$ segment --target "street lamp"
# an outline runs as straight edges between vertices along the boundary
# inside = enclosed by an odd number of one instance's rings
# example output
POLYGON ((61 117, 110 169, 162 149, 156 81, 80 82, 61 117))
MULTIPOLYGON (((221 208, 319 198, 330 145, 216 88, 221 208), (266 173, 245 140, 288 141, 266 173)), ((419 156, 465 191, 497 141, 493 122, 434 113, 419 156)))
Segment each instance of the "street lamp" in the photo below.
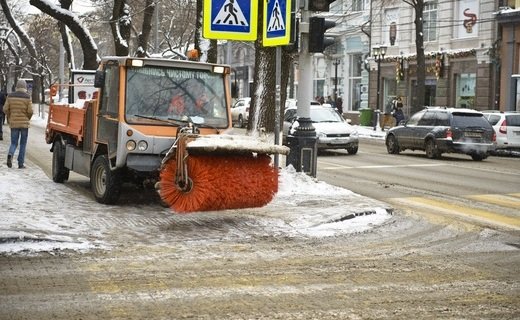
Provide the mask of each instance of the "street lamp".
POLYGON ((374 59, 377 63, 377 93, 376 108, 376 112, 378 112, 377 117, 376 123, 374 125, 374 131, 379 122, 380 100, 380 87, 381 69, 380 65, 385 56, 387 47, 383 45, 379 46, 374 46, 373 48, 372 55, 374 59))

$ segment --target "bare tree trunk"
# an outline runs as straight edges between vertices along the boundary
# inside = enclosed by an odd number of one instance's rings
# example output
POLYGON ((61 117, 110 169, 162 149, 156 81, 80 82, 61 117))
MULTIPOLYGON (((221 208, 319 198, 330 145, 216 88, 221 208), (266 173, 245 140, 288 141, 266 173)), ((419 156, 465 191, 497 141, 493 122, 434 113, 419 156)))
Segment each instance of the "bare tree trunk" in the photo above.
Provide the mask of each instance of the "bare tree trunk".
POLYGON ((97 47, 88 30, 83 27, 75 17, 73 13, 67 10, 60 8, 48 1, 42 0, 30 0, 30 4, 36 7, 45 13, 59 21, 65 23, 78 39, 80 41, 83 53, 84 59, 83 69, 88 70, 93 70, 97 69, 98 63, 97 47))
POLYGON ((281 120, 279 124, 281 131, 283 128, 283 124, 284 110, 285 102, 287 98, 287 88, 289 84, 291 72, 292 68, 293 68, 294 56, 293 54, 289 53, 285 50, 282 50, 282 60, 281 64, 282 68, 281 73, 281 80, 280 84, 281 88, 281 99, 280 118, 281 120))
POLYGON ((217 56, 218 52, 217 47, 217 40, 212 39, 211 41, 210 39, 210 44, 209 48, 207 52, 207 59, 206 61, 210 63, 217 63, 217 56))
POLYGON ((146 6, 144 12, 144 17, 142 27, 142 31, 138 38, 138 49, 136 53, 137 57, 145 57, 148 49, 148 43, 151 31, 154 12, 156 6, 154 0, 146 0, 146 6))
POLYGON ((123 27, 127 22, 122 22, 121 19, 126 2, 125 0, 114 0, 114 4, 110 24, 112 33, 114 40, 115 52, 116 56, 125 56, 129 55, 129 46, 128 42, 129 38, 129 34, 127 31, 131 29, 130 26, 123 27), (122 27, 126 30, 124 31, 121 29, 122 27))
POLYGON ((7 4, 6 0, 0 0, 0 4, 4 12, 6 18, 10 25, 21 40, 24 44, 29 52, 30 56, 30 60, 29 64, 31 68, 31 72, 33 80, 32 99, 33 103, 40 103, 40 95, 39 95, 41 83, 40 79, 42 71, 42 69, 38 68, 37 57, 37 53, 34 44, 31 40, 27 34, 19 25, 15 20, 11 13, 10 9, 7 4))
MULTIPOLYGON (((275 120, 276 72, 276 48, 272 47, 263 47, 261 39, 262 39, 263 25, 262 27, 263 15, 262 9, 259 9, 258 26, 258 37, 255 43, 255 69, 253 82, 254 84, 254 89, 251 95, 252 100, 249 117, 248 131, 255 131, 264 128, 267 133, 273 133, 275 120)), ((259 0, 259 8, 263 8, 263 2, 259 0)))
POLYGON ((203 16, 203 0, 197 0, 196 3, 196 18, 195 25, 194 44, 194 48, 197 50, 199 59, 201 58, 202 52, 200 45, 201 40, 203 16))
MULTIPOLYGON (((68 33, 66 29, 66 25, 64 23, 60 22, 59 23, 60 33, 62 38, 62 42, 67 58, 70 67, 74 64, 71 45, 68 33)), ((73 0, 60 0, 61 9, 62 8, 66 10, 69 10, 73 0)))
MULTIPOLYGON (((203 20, 203 0, 197 0, 196 5, 196 16, 194 36, 194 47, 197 51, 200 59, 204 53, 202 52, 201 45, 202 32, 203 24, 202 26, 203 20)), ((205 59, 206 62, 213 63, 217 63, 217 56, 218 52, 217 47, 217 40, 211 39, 210 42, 209 47, 206 53, 207 57, 205 59)))
POLYGON ((411 112, 414 113, 422 109, 425 105, 425 87, 426 69, 425 62, 423 28, 424 23, 423 18, 424 0, 414 0, 412 5, 415 10, 415 18, 414 22, 416 29, 415 31, 416 35, 416 42, 417 64, 417 81, 416 98, 411 100, 416 102, 412 106, 411 112))

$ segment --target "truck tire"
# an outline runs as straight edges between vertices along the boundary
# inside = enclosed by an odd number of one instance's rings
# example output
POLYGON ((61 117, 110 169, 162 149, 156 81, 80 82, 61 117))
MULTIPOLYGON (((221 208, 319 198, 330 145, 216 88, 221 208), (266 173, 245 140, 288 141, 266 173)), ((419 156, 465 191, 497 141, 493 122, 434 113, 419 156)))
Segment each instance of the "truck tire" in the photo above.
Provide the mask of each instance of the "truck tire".
POLYGON ((107 157, 108 156, 103 155, 96 157, 92 166, 90 177, 91 187, 95 197, 98 202, 104 204, 115 204, 119 198, 121 190, 121 179, 120 174, 117 170, 111 171, 107 157))
POLYGON ((64 166, 65 158, 65 146, 59 141, 55 141, 53 145, 52 169, 52 180, 57 183, 62 183, 68 180, 69 176, 70 170, 64 166))

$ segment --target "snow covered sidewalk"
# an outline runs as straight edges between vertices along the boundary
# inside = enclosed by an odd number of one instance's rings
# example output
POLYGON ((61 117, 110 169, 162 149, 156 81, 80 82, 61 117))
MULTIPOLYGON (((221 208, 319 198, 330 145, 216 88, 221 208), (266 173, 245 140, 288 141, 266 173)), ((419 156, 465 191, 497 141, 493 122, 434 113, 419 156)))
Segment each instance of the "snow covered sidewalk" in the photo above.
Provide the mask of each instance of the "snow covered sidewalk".
POLYGON ((161 239, 167 241, 176 225, 191 225, 192 230, 201 224, 218 225, 220 229, 218 236, 248 236, 252 235, 310 237, 321 237, 360 232, 381 224, 391 217, 391 208, 386 204, 316 180, 289 167, 281 170, 279 191, 272 202, 263 208, 197 213, 186 215, 173 214, 170 210, 157 204, 123 203, 111 206, 103 205, 65 184, 54 183, 36 164, 26 161, 27 169, 7 168, 5 161, 9 144, 9 138, 0 142, 0 254, 50 252, 68 250, 108 249, 134 242, 161 239))

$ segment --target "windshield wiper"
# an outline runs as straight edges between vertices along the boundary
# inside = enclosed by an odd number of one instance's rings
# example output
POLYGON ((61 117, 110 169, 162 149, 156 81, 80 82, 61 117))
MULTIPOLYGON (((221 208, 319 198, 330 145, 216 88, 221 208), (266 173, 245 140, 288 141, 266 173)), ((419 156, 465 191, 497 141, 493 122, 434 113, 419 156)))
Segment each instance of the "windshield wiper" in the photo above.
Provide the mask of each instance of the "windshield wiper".
POLYGON ((167 120, 156 117, 146 116, 135 114, 133 115, 134 117, 145 119, 158 121, 166 123, 173 125, 176 123, 172 123, 171 119, 172 120, 177 121, 177 122, 181 122, 181 120, 174 119, 168 118, 167 120))
POLYGON ((139 115, 136 114, 135 117, 152 120, 163 122, 167 123, 171 125, 180 124, 187 124, 191 123, 195 126, 201 128, 208 128, 213 129, 217 131, 217 133, 220 133, 220 129, 217 128, 213 126, 202 123, 196 123, 188 116, 184 116, 181 118, 174 118, 168 117, 167 120, 155 117, 139 115))
POLYGON ((169 118, 167 119, 171 120, 187 124, 191 123, 195 126, 199 128, 207 128, 216 130, 218 135, 220 132, 221 131, 217 128, 213 126, 206 124, 202 122, 196 121, 193 120, 194 117, 198 117, 200 119, 204 119, 197 116, 183 116, 183 118, 182 119, 174 118, 169 118))

